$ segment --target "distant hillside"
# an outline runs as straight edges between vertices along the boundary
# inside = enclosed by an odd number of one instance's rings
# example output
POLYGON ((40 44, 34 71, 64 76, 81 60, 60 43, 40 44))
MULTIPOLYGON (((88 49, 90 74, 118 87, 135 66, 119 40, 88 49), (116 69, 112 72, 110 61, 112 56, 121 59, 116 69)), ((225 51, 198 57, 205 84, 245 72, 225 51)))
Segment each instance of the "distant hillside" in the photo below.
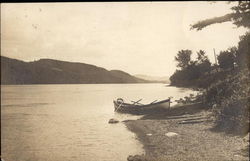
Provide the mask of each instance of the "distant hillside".
POLYGON ((156 82, 169 83, 170 83, 169 77, 165 76, 167 77, 158 77, 145 75, 139 74, 138 75, 134 75, 135 77, 150 81, 156 82))
POLYGON ((103 68, 92 65, 82 63, 78 63, 62 61, 49 59, 42 59, 37 61, 31 62, 26 62, 1 56, 1 84, 83 84, 106 83, 148 83, 150 82, 133 76, 129 74, 122 71, 115 70, 109 71, 103 68))

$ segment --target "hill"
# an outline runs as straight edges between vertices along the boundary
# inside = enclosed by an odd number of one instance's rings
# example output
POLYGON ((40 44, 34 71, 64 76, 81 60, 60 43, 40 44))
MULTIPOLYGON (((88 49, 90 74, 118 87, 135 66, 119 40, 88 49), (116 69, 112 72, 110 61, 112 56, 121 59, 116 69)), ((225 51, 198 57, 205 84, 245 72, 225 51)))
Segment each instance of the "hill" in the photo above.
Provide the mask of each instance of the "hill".
POLYGON ((112 83, 148 83, 150 82, 133 76, 125 72, 116 70, 109 71, 103 68, 88 64, 62 61, 50 59, 41 59, 37 61, 30 62, 26 62, 1 56, 1 84, 79 84, 112 83))
POLYGON ((135 76, 135 77, 150 81, 164 83, 170 83, 169 77, 166 76, 164 77, 151 76, 147 75, 138 74, 133 76, 135 76))

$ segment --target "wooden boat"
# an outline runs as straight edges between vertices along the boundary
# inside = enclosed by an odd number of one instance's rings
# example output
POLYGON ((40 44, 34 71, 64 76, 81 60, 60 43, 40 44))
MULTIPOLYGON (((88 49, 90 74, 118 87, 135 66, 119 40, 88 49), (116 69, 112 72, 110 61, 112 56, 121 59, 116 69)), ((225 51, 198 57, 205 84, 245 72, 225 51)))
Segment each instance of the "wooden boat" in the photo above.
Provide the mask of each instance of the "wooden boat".
POLYGON ((156 100, 148 104, 144 104, 138 103, 143 99, 141 99, 137 101, 130 101, 134 103, 125 103, 122 98, 118 98, 118 99, 113 101, 115 110, 117 112, 125 113, 136 114, 143 114, 155 112, 160 110, 164 111, 170 108, 170 96, 169 98, 165 100, 159 101, 156 100))

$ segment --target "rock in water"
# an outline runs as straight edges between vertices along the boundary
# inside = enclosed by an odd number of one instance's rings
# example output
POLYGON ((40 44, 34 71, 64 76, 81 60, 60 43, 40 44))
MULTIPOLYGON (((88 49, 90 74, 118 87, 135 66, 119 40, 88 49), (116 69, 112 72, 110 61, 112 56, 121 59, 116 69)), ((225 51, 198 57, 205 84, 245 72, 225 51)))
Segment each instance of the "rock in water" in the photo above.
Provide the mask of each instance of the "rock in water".
POLYGON ((118 123, 120 121, 118 120, 113 118, 111 119, 110 119, 108 123, 114 124, 112 123, 118 123))
POLYGON ((169 132, 164 134, 169 137, 177 136, 178 134, 173 132, 169 132))

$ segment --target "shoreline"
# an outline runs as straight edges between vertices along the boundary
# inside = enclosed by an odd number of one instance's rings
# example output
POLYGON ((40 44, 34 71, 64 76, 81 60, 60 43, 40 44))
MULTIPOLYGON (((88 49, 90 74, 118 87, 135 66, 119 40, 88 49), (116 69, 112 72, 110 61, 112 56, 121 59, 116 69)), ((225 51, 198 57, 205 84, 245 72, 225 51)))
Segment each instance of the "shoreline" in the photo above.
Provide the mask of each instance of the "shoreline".
POLYGON ((242 160, 249 160, 249 139, 249 135, 242 137, 230 135, 220 132, 215 132, 213 129, 213 120, 211 116, 211 112, 207 111, 204 105, 198 104, 194 104, 192 105, 176 106, 166 113, 156 113, 144 116, 140 119, 136 120, 130 120, 124 122, 128 130, 134 133, 139 141, 142 143, 145 151, 145 155, 128 156, 128 161, 181 161, 195 160, 204 161, 242 160), (175 136, 167 136, 171 133, 175 133, 175 136))

